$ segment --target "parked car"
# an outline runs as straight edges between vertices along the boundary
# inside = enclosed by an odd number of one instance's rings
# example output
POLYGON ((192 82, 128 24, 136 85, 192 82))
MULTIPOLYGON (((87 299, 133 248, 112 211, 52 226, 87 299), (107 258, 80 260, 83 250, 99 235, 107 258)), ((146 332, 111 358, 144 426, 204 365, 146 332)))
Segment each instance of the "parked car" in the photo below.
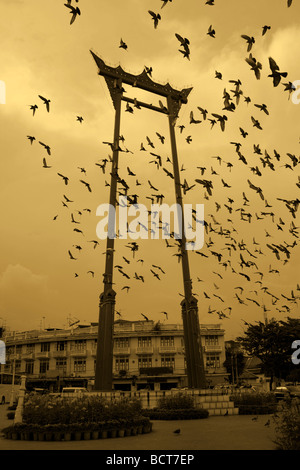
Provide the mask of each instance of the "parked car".
POLYGON ((285 399, 290 398, 300 398, 300 386, 292 386, 288 385, 290 386, 284 386, 276 387, 273 391, 274 394, 277 400, 285 399))
POLYGON ((287 386, 288 389, 290 393, 290 396, 293 398, 300 398, 300 386, 294 386, 291 385, 287 386))
POLYGON ((83 395, 89 391, 86 388, 82 387, 65 387, 62 389, 61 396, 66 397, 79 397, 83 395))
POLYGON ((33 391, 35 393, 44 395, 42 394, 48 394, 49 392, 49 390, 48 389, 38 388, 34 388, 33 391))

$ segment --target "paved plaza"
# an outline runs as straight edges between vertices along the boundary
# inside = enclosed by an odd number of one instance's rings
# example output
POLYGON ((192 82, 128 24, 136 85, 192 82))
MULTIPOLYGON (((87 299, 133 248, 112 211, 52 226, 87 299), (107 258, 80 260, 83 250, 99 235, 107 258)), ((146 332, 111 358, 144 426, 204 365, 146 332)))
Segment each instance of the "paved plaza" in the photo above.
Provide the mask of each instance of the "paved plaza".
MULTIPOLYGON (((252 420, 253 416, 242 415, 234 416, 212 416, 206 419, 175 421, 153 421, 153 429, 152 433, 121 438, 93 440, 85 441, 53 442, 25 441, 6 440, 1 434, 0 443, 0 450, 107 450, 111 451, 126 450, 224 450, 275 450, 275 445, 273 441, 275 437, 275 425, 272 415, 260 415, 256 421, 252 420), (174 430, 180 428, 180 434, 174 434, 174 430), (271 425, 264 426, 269 420, 271 425)), ((8 405, 0 405, 0 429, 12 424, 12 420, 8 420, 6 416, 8 405)))

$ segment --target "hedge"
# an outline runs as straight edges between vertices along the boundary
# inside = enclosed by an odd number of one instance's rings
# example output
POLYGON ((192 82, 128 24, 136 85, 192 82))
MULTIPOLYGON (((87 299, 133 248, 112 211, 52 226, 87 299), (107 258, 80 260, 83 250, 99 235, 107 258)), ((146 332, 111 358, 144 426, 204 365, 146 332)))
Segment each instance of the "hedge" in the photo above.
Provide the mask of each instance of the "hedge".
POLYGON ((209 414, 208 410, 204 409, 197 409, 193 408, 189 409, 167 409, 156 408, 149 410, 143 410, 143 414, 153 420, 182 420, 199 419, 208 418, 209 414))

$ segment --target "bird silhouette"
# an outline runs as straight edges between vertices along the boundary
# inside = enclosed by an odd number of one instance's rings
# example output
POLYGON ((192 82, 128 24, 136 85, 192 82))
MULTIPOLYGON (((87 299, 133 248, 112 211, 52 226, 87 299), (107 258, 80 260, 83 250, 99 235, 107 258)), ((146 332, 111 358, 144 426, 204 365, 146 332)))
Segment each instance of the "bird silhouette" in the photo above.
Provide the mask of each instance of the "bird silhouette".
POLYGON ((125 50, 129 49, 128 48, 127 44, 122 40, 122 39, 121 37, 120 42, 119 48, 121 48, 125 50))
POLYGON ((161 19, 161 15, 159 13, 157 14, 150 10, 148 10, 148 12, 151 16, 154 22, 154 28, 157 29, 158 24, 161 19))
POLYGON ((279 67, 275 61, 272 57, 269 57, 269 65, 272 73, 269 75, 267 76, 272 78, 274 87, 277 87, 281 80, 281 77, 287 77, 287 72, 281 72, 279 71, 279 67))
POLYGON ((207 35, 208 35, 213 38, 215 38, 215 33, 216 35, 215 29, 213 29, 212 25, 210 25, 208 30, 207 35))
POLYGON ((246 40, 247 44, 247 52, 250 52, 254 43, 255 43, 255 38, 253 37, 251 37, 247 35, 242 34, 244 35, 241 35, 242 38, 246 40))
POLYGON ((65 185, 68 185, 69 178, 61 174, 62 173, 57 173, 59 177, 60 176, 64 181, 65 185))
POLYGON ((44 157, 43 160, 43 168, 51 168, 51 166, 47 165, 46 159, 44 157))
POLYGON ((258 80, 259 80, 261 76, 262 64, 255 59, 252 55, 251 53, 250 53, 248 58, 245 59, 247 63, 251 66, 251 70, 253 70, 257 79, 258 80))
POLYGON ((34 141, 37 139, 33 136, 29 136, 28 134, 27 138, 30 140, 31 145, 33 144, 33 140, 34 141))
POLYGON ((50 101, 51 103, 50 99, 48 99, 40 95, 38 95, 39 97, 44 103, 46 107, 47 112, 51 111, 50 110, 50 101))
POLYGON ((38 105, 34 104, 36 105, 30 105, 30 108, 33 112, 33 116, 34 116, 37 109, 38 109, 38 105))
POLYGON ((74 22, 77 16, 77 15, 81 15, 81 11, 80 10, 77 6, 75 7, 70 4, 72 3, 66 3, 68 4, 63 4, 72 11, 70 11, 70 14, 72 14, 72 16, 70 21, 70 25, 72 25, 74 22))

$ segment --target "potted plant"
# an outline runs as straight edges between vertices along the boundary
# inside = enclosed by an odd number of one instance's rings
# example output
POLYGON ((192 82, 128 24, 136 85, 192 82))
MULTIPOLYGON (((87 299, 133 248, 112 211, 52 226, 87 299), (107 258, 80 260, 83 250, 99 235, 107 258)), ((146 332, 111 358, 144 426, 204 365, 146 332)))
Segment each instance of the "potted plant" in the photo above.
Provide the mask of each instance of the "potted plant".
POLYGON ((95 440, 99 438, 99 427, 98 423, 90 423, 91 439, 95 440))
POLYGON ((120 419, 119 422, 118 437, 123 437, 125 436, 126 420, 124 419, 120 419))
POLYGON ((99 437, 102 439, 104 439, 108 437, 108 430, 105 422, 103 421, 101 422, 99 422, 99 437))
POLYGON ((72 434, 71 429, 71 427, 69 426, 67 426, 64 431, 63 438, 64 441, 70 441, 71 439, 72 434))
POLYGON ((108 424, 108 434, 110 438, 115 438, 117 437, 118 429, 118 421, 116 420, 111 420, 108 424))
POLYGON ((62 425, 58 424, 54 425, 53 426, 53 440, 56 441, 60 441, 62 436, 62 425))
POLYGON ((85 424, 83 431, 83 438, 84 440, 88 440, 91 439, 91 430, 92 426, 90 422, 89 422, 85 424))

